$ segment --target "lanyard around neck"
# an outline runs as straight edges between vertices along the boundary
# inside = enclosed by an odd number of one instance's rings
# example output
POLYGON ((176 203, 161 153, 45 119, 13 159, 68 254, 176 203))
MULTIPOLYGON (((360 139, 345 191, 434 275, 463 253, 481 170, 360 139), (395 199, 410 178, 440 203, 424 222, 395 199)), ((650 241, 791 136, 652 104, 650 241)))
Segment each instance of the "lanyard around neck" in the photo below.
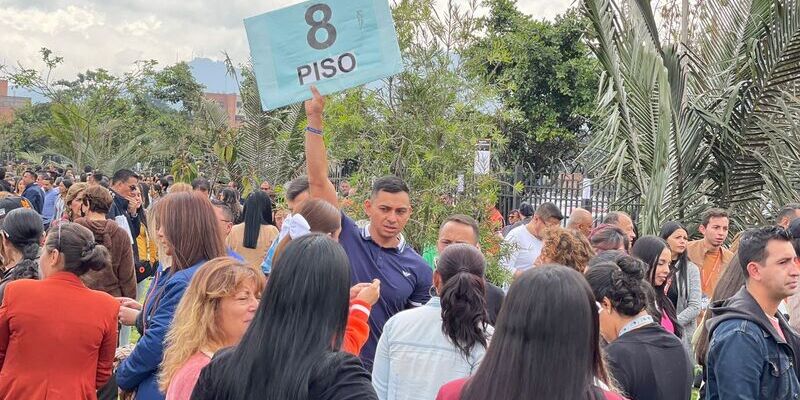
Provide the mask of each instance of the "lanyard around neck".
POLYGON ((649 324, 654 323, 654 318, 650 315, 643 315, 631 321, 624 326, 620 331, 618 336, 622 336, 624 334, 642 326, 649 324))

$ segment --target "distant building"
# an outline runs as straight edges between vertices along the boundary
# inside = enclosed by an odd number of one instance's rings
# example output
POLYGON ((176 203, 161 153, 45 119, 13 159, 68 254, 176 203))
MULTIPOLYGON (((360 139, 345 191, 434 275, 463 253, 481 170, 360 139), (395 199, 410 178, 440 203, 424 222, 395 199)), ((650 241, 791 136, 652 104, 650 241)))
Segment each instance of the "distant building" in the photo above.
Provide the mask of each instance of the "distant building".
POLYGON ((8 96, 8 80, 0 80, 0 122, 11 122, 14 118, 15 110, 22 108, 31 104, 31 99, 26 97, 8 96))
POLYGON ((211 100, 219 104, 223 111, 227 112, 229 126, 236 128, 240 127, 244 120, 244 114, 242 108, 242 101, 240 96, 235 94, 205 93, 202 95, 207 99, 211 100))

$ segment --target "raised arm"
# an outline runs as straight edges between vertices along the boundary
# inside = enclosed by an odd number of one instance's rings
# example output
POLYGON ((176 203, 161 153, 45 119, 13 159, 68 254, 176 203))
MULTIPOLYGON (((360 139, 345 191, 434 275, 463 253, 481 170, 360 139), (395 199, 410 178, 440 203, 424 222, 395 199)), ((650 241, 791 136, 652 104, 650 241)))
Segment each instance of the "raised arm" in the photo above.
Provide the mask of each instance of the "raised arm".
POLYGON ((305 102, 305 106, 308 122, 308 127, 305 131, 305 144, 306 166, 309 184, 309 191, 311 196, 325 200, 339 208, 338 199, 335 187, 328 177, 328 158, 323 136, 321 133, 323 129, 323 114, 325 99, 319 92, 314 85, 310 87, 314 98, 305 102))

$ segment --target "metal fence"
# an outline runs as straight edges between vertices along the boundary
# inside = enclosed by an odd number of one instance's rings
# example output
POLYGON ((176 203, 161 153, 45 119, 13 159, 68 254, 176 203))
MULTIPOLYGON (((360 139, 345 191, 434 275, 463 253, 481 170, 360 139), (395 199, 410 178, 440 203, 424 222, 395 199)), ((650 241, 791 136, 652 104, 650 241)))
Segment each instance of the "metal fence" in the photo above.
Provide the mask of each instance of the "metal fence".
POLYGON ((559 170, 534 173, 517 166, 513 173, 504 178, 501 192, 499 198, 499 208, 502 214, 507 218, 511 210, 519 209, 523 202, 532 205, 534 209, 539 205, 545 202, 554 203, 567 218, 575 208, 583 208, 589 210, 594 218, 596 224, 600 222, 609 211, 626 211, 635 219, 641 207, 640 201, 629 201, 630 193, 618 193, 613 185, 599 184, 586 176, 581 169, 577 168, 571 171, 559 170), (515 191, 514 187, 517 182, 522 183, 522 191, 515 191))

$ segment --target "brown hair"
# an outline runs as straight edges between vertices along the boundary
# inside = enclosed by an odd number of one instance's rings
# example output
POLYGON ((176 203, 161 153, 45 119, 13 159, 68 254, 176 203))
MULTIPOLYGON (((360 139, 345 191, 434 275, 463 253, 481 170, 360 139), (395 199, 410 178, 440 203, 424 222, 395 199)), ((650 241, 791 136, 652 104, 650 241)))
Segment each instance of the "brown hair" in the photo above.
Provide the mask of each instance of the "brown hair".
POLYGON ((568 230, 558 227, 552 227, 544 230, 542 239, 544 243, 541 256, 546 263, 564 265, 583 273, 588 265, 590 259, 594 256, 594 252, 589 243, 578 235, 568 230))
POLYGON ((202 350, 216 352, 225 345, 226 338, 218 322, 219 306, 222 299, 234 295, 247 284, 253 285, 254 294, 259 298, 266 285, 266 280, 261 270, 252 265, 248 265, 229 257, 219 257, 208 262, 198 269, 181 299, 166 338, 164 356, 159 375, 159 387, 165 393, 175 375, 191 356, 202 350))
MULTIPOLYGON (((332 234, 341 229, 341 215, 338 209, 326 201, 314 197, 303 202, 296 211, 296 214, 302 215, 309 224, 311 232, 316 232, 332 234)), ((291 242, 292 238, 287 236, 278 244, 273 257, 273 266, 286 246, 291 242)))
POLYGON ((168 193, 180 193, 184 192, 186 193, 190 193, 194 191, 191 185, 186 183, 179 182, 169 186, 167 190, 168 193))
POLYGON ((711 218, 718 218, 722 217, 729 218, 729 214, 726 210, 719 208, 712 208, 703 212, 701 226, 707 226, 711 218))
POLYGON ((199 194, 179 192, 169 194, 161 200, 163 208, 156 224, 162 229, 165 238, 172 248, 172 270, 177 271, 187 268, 201 261, 221 257, 226 254, 224 240, 218 227, 218 222, 213 207, 208 199, 199 194))
POLYGON ((99 271, 105 268, 111 268, 111 259, 110 254, 106 247, 95 243, 94 234, 88 229, 78 224, 69 222, 62 222, 56 227, 49 229, 44 249, 49 252, 58 250, 64 262, 64 271, 80 276, 91 270, 99 271))
POLYGON ((87 187, 84 192, 84 202, 88 204, 90 211, 98 213, 107 214, 113 202, 113 198, 109 190, 99 185, 87 187))

